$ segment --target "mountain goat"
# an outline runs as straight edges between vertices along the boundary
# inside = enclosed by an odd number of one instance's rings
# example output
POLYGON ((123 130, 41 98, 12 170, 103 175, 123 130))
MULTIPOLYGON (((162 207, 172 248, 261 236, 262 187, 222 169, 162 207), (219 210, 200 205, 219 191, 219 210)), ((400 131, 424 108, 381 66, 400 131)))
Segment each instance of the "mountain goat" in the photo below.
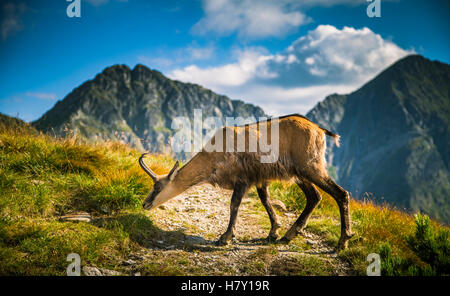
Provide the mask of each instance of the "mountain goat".
POLYGON ((271 224, 271 228, 268 239, 275 241, 278 237, 277 231, 281 226, 273 209, 269 198, 268 187, 269 182, 273 180, 289 180, 293 178, 306 196, 306 206, 300 216, 279 242, 287 243, 295 237, 306 225, 314 209, 322 199, 315 185, 332 196, 336 201, 339 207, 341 220, 341 234, 337 248, 346 249, 349 240, 352 236, 349 209, 349 194, 329 177, 325 159, 326 135, 334 138, 335 142, 339 147, 339 136, 321 127, 302 116, 297 114, 280 117, 241 126, 224 127, 210 139, 203 149, 180 169, 178 161, 167 175, 156 175, 144 162, 145 153, 139 158, 139 163, 142 168, 154 181, 154 187, 142 204, 145 209, 150 210, 175 197, 196 184, 209 183, 227 189, 233 189, 230 208, 230 221, 227 229, 218 240, 218 244, 227 244, 232 238, 239 207, 243 197, 251 186, 256 186, 259 197, 269 216, 271 224), (271 141, 271 131, 273 125, 278 127, 278 157, 275 161, 265 163, 260 160, 265 154, 260 150, 261 132, 264 128, 267 132, 268 141, 271 141), (226 152, 227 140, 229 145, 231 140, 236 148, 238 136, 245 136, 245 150, 241 152, 226 152), (223 146, 225 152, 210 151, 210 147, 218 143, 223 146), (253 137, 257 142, 257 150, 251 150, 249 143, 253 137), (230 133, 234 138, 229 138, 230 133))

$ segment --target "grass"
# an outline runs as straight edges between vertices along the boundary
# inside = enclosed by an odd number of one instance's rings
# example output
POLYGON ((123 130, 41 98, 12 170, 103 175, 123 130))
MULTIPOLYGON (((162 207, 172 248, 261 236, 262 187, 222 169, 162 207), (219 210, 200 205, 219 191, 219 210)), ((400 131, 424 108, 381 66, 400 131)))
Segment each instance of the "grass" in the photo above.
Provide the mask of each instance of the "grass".
MULTIPOLYGON (((118 262, 125 260, 133 253, 145 248, 149 253, 149 258, 140 270, 143 275, 208 275, 209 271, 201 269, 193 258, 195 250, 176 253, 151 251, 163 240, 169 245, 180 241, 186 235, 179 231, 164 231, 155 226, 150 218, 141 207, 142 201, 151 188, 151 180, 140 168, 137 163, 139 152, 117 142, 86 143, 72 134, 61 139, 38 133, 26 124, 0 120, 0 275, 64 275, 68 264, 66 260, 68 253, 79 253, 83 264, 109 269, 122 270, 118 262), (75 211, 88 211, 94 218, 92 223, 77 223, 60 221, 60 216, 75 211)), ((341 259, 348 261, 356 275, 365 275, 367 265, 366 258, 369 253, 382 253, 389 266, 383 265, 383 275, 422 274, 448 274, 448 228, 434 221, 420 222, 413 216, 387 206, 379 206, 370 201, 352 201, 350 206, 355 236, 350 242, 349 249, 338 254, 341 259)), ((277 254, 276 249, 269 246, 250 254, 240 268, 250 274, 264 274, 268 272, 282 275, 333 275, 334 269, 333 263, 316 256, 300 256, 285 262, 270 263, 277 254)), ((339 211, 335 202, 330 196, 322 192, 323 199, 314 213, 306 230, 324 237, 326 242, 333 246, 337 243, 340 233, 339 211)), ((300 213, 305 205, 305 197, 296 185, 275 182, 270 185, 271 197, 281 199, 289 209, 300 213)), ((147 160, 151 168, 158 173, 165 173, 173 166, 174 160, 168 156, 152 155, 147 160)), ((264 208, 256 202, 254 214, 267 231, 270 226, 264 208)), ((215 267, 214 274, 229 274, 233 272, 227 264, 220 261, 209 260, 215 267)), ((300 253, 308 247, 300 236, 293 241, 289 250, 300 253)), ((199 232, 194 225, 185 222, 183 226, 195 234, 199 232)), ((203 238, 211 239, 210 234, 204 233, 203 238)), ((254 189, 248 195, 255 196, 254 189)))
MULTIPOLYGON (((381 253, 388 246, 391 258, 398 261, 407 266, 396 266, 399 270, 395 273, 382 269, 382 275, 427 275, 424 269, 434 269, 424 259, 431 248, 432 243, 422 240, 416 241, 415 245, 410 242, 420 226, 417 222, 417 217, 427 217, 425 216, 416 216, 399 210, 387 204, 379 205, 370 200, 351 200, 350 204, 352 223, 352 229, 355 234, 354 238, 350 241, 348 250, 339 252, 339 258, 347 261, 352 267, 355 275, 366 275, 367 261, 367 255, 371 253, 381 253)), ((306 228, 310 232, 320 235, 331 247, 336 245, 340 235, 340 219, 338 207, 333 198, 319 189, 323 199, 314 212, 306 228)), ((435 240, 439 240, 439 252, 434 251, 435 255, 429 255, 434 257, 428 261, 439 261, 433 264, 439 269, 427 274, 449 275, 450 243, 449 236, 450 228, 437 222, 429 220, 429 227, 427 231, 434 233, 435 240)), ((298 187, 290 183, 278 182, 273 182, 269 189, 272 198, 277 198, 284 202, 288 209, 293 210, 300 214, 306 203, 305 196, 298 187)), ((256 192, 252 191, 249 196, 256 196, 256 192)), ((268 227, 266 220, 263 226, 268 227)), ((433 234, 428 234, 428 237, 433 237, 433 234)))
MULTIPOLYGON (((76 137, 71 136, 61 139, 54 138, 48 135, 38 134, 32 130, 19 126, 7 126, 0 124, 0 274, 33 275, 64 274, 67 266, 66 255, 74 252, 80 254, 84 264, 92 264, 101 267, 112 267, 118 259, 125 258, 127 254, 141 245, 157 232, 141 208, 142 200, 151 188, 151 179, 142 172, 137 163, 138 152, 124 145, 113 142, 105 142, 94 145, 88 145, 76 137), (59 221, 60 216, 75 211, 86 211, 95 217, 93 224, 65 222, 59 221)), ((155 155, 149 159, 149 165, 157 172, 166 172, 173 163, 170 157, 155 155)))

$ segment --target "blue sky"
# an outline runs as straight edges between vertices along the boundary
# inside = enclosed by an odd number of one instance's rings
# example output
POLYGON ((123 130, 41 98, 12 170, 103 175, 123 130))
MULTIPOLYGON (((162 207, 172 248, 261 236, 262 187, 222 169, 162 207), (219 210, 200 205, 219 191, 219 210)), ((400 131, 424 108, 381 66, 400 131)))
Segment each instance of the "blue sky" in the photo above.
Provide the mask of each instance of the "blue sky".
POLYGON ((126 64, 132 67, 139 63, 160 71, 174 79, 197 83, 231 97, 260 105, 269 114, 274 115, 297 112, 305 113, 327 95, 335 92, 344 93, 354 90, 396 60, 411 53, 419 53, 428 58, 449 63, 449 1, 381 0, 381 18, 369 18, 366 13, 368 2, 361 0, 245 0, 237 1, 209 0, 199 1, 81 0, 81 18, 68 18, 65 10, 70 3, 64 0, 6 1, 0 3, 1 14, 0 65, 0 112, 19 117, 27 121, 35 120, 77 86, 113 64, 126 64))

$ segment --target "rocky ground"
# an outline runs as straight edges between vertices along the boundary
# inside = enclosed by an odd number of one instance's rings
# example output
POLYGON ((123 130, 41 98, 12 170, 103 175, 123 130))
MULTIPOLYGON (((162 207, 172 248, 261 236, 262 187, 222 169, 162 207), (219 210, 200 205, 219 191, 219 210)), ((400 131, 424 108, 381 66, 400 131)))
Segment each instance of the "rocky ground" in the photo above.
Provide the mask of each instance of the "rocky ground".
MULTIPOLYGON (((258 198, 253 196, 244 198, 240 210, 233 242, 226 246, 218 246, 214 243, 226 229, 229 218, 229 207, 231 192, 207 185, 201 185, 193 188, 148 214, 153 223, 152 227, 158 231, 154 241, 149 241, 147 246, 131 254, 118 268, 122 274, 135 275, 158 275, 163 274, 192 275, 351 275, 351 266, 338 258, 333 246, 327 244, 325 240, 316 234, 306 231, 288 245, 279 245, 265 241, 270 228, 269 219, 258 198)), ((283 204, 277 201, 276 211, 283 225, 282 234, 296 219, 298 214, 285 211, 283 204)), ((100 275, 115 275, 114 271, 84 268, 85 274, 100 275)))

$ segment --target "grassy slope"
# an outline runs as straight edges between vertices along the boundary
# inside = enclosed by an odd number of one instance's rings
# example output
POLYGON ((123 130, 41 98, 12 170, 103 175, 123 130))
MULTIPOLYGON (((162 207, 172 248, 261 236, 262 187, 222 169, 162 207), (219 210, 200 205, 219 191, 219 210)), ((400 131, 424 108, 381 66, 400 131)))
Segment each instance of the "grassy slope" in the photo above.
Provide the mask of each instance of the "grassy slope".
MULTIPOLYGON (((92 265, 109 269, 121 270, 120 262, 127 259, 133 253, 151 246, 150 244, 164 235, 165 240, 176 240, 184 234, 173 232, 168 239, 167 232, 162 232, 152 223, 152 216, 142 210, 141 203, 151 186, 150 180, 140 169, 137 163, 138 152, 118 143, 108 142, 89 146, 73 136, 59 139, 36 133, 28 127, 18 126, 11 127, 0 121, 0 275, 64 275, 67 265, 66 256, 70 253, 79 253, 85 265, 92 265), (72 211, 88 211, 96 218, 92 223, 59 222, 59 216, 72 211)), ((339 253, 339 257, 350 262, 355 274, 364 274, 367 266, 366 257, 369 253, 378 252, 383 244, 389 244, 395 257, 409 260, 413 266, 427 266, 408 246, 407 237, 415 231, 414 218, 402 212, 370 203, 351 201, 353 225, 356 236, 351 242, 348 250, 339 253)), ((162 252, 151 251, 151 261, 140 270, 145 274, 167 275, 176 274, 206 274, 191 260, 188 249, 183 255, 167 256, 162 252)), ((323 237, 329 244, 336 245, 340 233, 338 209, 334 201, 324 193, 323 200, 314 213, 307 230, 323 237)), ((299 212, 305 205, 304 194, 295 186, 275 182, 270 189, 272 197, 280 199, 292 210, 299 212)), ((297 269, 297 274, 330 274, 329 265, 322 270, 317 261, 311 258, 302 262, 301 270, 297 269)), ((151 166, 156 172, 163 173, 171 167, 173 160, 167 157, 155 155, 149 159, 151 166)), ((258 270, 264 270, 264 256, 271 256, 273 245, 255 253, 251 273, 258 274, 258 270)), ((262 217, 266 215, 253 190, 248 194, 253 201, 256 214, 262 217)), ((305 245, 300 237, 294 241, 291 249, 302 249, 305 245)), ((230 274, 225 264, 216 274, 230 274)), ((432 229, 449 230, 432 221, 432 229)), ((260 218, 262 226, 267 228, 268 219, 260 218)), ((281 268, 278 274, 284 274, 281 268)))

